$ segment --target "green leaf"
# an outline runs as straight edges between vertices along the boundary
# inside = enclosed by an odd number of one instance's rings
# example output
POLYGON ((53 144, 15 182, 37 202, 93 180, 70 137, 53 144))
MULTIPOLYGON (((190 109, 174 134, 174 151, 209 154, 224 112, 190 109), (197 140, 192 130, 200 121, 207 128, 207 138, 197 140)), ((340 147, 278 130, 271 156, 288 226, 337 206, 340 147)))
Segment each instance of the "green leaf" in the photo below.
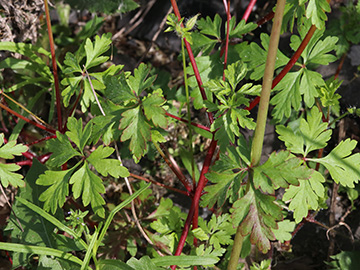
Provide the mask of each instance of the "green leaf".
POLYGON ((76 156, 81 156, 81 154, 73 148, 67 136, 57 131, 56 133, 57 137, 48 141, 47 146, 49 150, 52 154, 48 161, 47 160, 47 165, 51 166, 52 167, 59 167, 70 159, 76 156))
POLYGON ((66 134, 72 142, 74 142, 80 151, 83 152, 83 150, 91 135, 92 129, 92 123, 90 122, 86 125, 84 129, 83 128, 83 123, 81 118, 77 120, 73 117, 69 117, 67 125, 69 131, 66 132, 66 134))
POLYGON ((64 73, 67 74, 69 74, 77 72, 81 74, 82 73, 82 69, 79 64, 79 59, 74 55, 70 52, 67 52, 65 56, 64 63, 67 67, 64 69, 64 73))
POLYGON ((221 207, 225 202, 225 200, 230 196, 229 192, 232 186, 234 181, 239 181, 240 183, 244 176, 243 173, 234 173, 230 171, 220 173, 218 172, 212 171, 206 174, 206 177, 213 185, 206 186, 204 190, 207 193, 203 195, 201 203, 202 206, 208 206, 208 208, 212 208, 216 202, 217 203, 217 207, 221 207))
POLYGON ((202 18, 198 20, 197 25, 199 29, 202 34, 211 36, 216 38, 220 40, 221 38, 221 26, 222 20, 218 13, 216 14, 213 21, 208 15, 206 18, 202 18))
POLYGON ((87 159, 94 167, 100 174, 106 177, 109 174, 114 177, 116 178, 121 177, 128 177, 129 175, 128 169, 121 165, 120 161, 116 159, 107 159, 114 151, 114 149, 109 147, 98 146, 90 155, 87 159))
MULTIPOLYGON (((253 71, 250 76, 250 79, 254 80, 258 80, 263 77, 266 62, 267 52, 269 46, 269 42, 270 38, 267 34, 262 33, 260 37, 261 39, 261 43, 264 49, 263 49, 258 45, 254 42, 247 46, 243 46, 240 53, 240 56, 243 61, 248 64, 248 69, 253 71)), ((289 60, 289 58, 284 55, 279 49, 277 52, 277 60, 275 64, 275 69, 280 67, 286 65, 289 60)))
POLYGON ((111 42, 111 33, 106 33, 108 34, 104 34, 100 37, 95 35, 95 39, 94 43, 91 42, 89 38, 86 40, 84 48, 86 53, 86 61, 85 65, 86 69, 90 69, 90 68, 101 64, 108 60, 109 57, 105 56, 99 56, 109 50, 111 42))
POLYGON ((318 210, 319 206, 319 200, 325 197, 325 189, 322 183, 326 181, 325 180, 322 174, 314 170, 309 180, 300 180, 300 185, 298 186, 291 185, 285 192, 283 199, 285 201, 291 200, 289 205, 289 209, 294 211, 295 222, 298 223, 305 217, 308 215, 308 210, 318 210))
POLYGON ((28 147, 22 144, 16 144, 16 141, 10 141, 4 145, 4 135, 2 132, 0 135, 0 158, 7 159, 13 159, 15 155, 16 156, 20 156, 29 149, 28 148, 28 147))
POLYGON ((73 184, 72 189, 74 198, 77 199, 81 195, 84 207, 91 203, 91 206, 95 213, 101 217, 105 217, 105 211, 102 205, 106 204, 100 193, 105 193, 105 189, 103 184, 101 178, 96 175, 91 171, 87 162, 85 162, 83 166, 78 170, 74 173, 70 180, 70 184, 73 184))
POLYGON ((278 229, 274 229, 273 231, 276 239, 281 242, 290 241, 292 238, 292 234, 290 234, 294 231, 296 223, 289 220, 285 220, 278 222, 278 229))
POLYGON ((55 213, 59 206, 60 208, 64 205, 66 198, 69 194, 69 185, 68 181, 71 175, 74 171, 76 167, 70 168, 72 169, 61 171, 51 171, 49 170, 45 171, 45 174, 41 174, 37 180, 36 184, 44 186, 50 186, 40 195, 39 200, 44 202, 44 211, 50 211, 50 209, 52 213, 55 213))
POLYGON ((118 10, 123 13, 128 12, 138 7, 140 5, 135 2, 136 1, 130 0, 109 0, 105 2, 94 0, 65 0, 65 2, 70 4, 73 9, 86 10, 88 10, 95 13, 98 12, 109 14, 115 13, 118 10))
POLYGON ((120 129, 124 129, 121 137, 121 141, 125 141, 130 140, 130 148, 136 160, 140 160, 141 157, 146 153, 147 147, 147 142, 151 137, 150 129, 150 125, 146 121, 144 117, 141 112, 141 108, 142 107, 138 106, 134 108, 126 111, 122 114, 123 118, 121 120, 120 125, 120 129))
POLYGON ((276 220, 282 220, 281 208, 278 205, 274 203, 275 198, 269 195, 262 194, 259 190, 255 190, 252 186, 245 196, 236 201, 231 209, 232 215, 233 226, 239 226, 240 233, 244 236, 250 234, 251 243, 257 246, 259 250, 265 253, 271 248, 270 240, 276 240, 272 230, 277 228, 276 220))
POLYGON ((100 270, 136 270, 123 262, 119 260, 111 259, 103 259, 105 260, 100 260, 98 261, 98 265, 100 270))
POLYGON ((270 104, 275 105, 272 113, 273 117, 280 121, 285 117, 288 118, 291 114, 291 107, 295 110, 299 110, 301 106, 300 82, 301 76, 301 70, 296 72, 290 72, 274 87, 273 91, 280 91, 270 100, 270 104))
MULTIPOLYGON (((35 183, 39 176, 45 172, 46 166, 41 164, 37 159, 34 159, 31 167, 27 173, 24 182, 26 183, 25 187, 20 188, 18 194, 12 207, 13 211, 10 216, 9 221, 5 230, 9 232, 13 243, 17 243, 40 246, 45 246, 53 248, 57 248, 57 246, 53 234, 55 227, 42 216, 32 210, 29 206, 29 204, 24 205, 21 201, 22 200, 26 201, 38 206, 42 211, 43 203, 39 201, 40 194, 46 189, 42 186, 40 186, 35 183), (17 219, 23 226, 24 231, 22 231, 18 224, 17 219)), ((25 254, 15 251, 12 255, 13 263, 13 267, 17 267, 25 265, 29 261, 30 254, 25 254)), ((53 218, 56 218, 52 215, 53 218)))
POLYGON ((137 100, 134 94, 131 90, 126 80, 125 75, 122 71, 118 76, 110 76, 105 79, 105 83, 106 87, 105 90, 105 96, 109 99, 116 104, 124 104, 125 106, 127 102, 133 101, 137 100))
POLYGON ((149 74, 150 70, 150 69, 146 64, 142 63, 134 71, 134 75, 129 77, 128 83, 132 91, 138 96, 140 95, 142 91, 148 88, 152 85, 156 78, 156 76, 152 76, 148 78, 147 78, 149 74))
POLYGON ((13 173, 18 170, 22 168, 18 165, 14 164, 6 164, 0 163, 0 176, 1 184, 6 188, 10 184, 14 187, 23 187, 25 184, 23 180, 22 181, 23 177, 21 174, 13 173))
POLYGON ((253 168, 254 172, 254 184, 255 188, 260 188, 264 193, 273 194, 275 193, 275 190, 281 187, 286 188, 290 185, 298 185, 300 179, 306 179, 310 178, 312 171, 308 169, 304 166, 301 166, 303 162, 302 160, 294 157, 287 151, 281 151, 277 153, 272 153, 267 161, 263 164, 259 166, 253 168))
POLYGON ((307 114, 307 120, 301 118, 299 130, 292 130, 291 127, 287 127, 280 125, 276 127, 276 132, 280 135, 279 139, 285 142, 287 149, 296 154, 301 154, 305 157, 312 151, 320 149, 325 148, 327 144, 327 142, 331 137, 331 130, 327 130, 327 123, 322 122, 322 114, 317 107, 313 107, 311 111, 307 114))
POLYGON ((152 121, 155 126, 159 126, 163 128, 167 128, 167 120, 165 114, 165 110, 161 107, 165 102, 165 100, 161 92, 161 88, 160 91, 155 91, 151 94, 150 94, 142 100, 142 104, 144 111, 144 113, 147 119, 152 121))
MULTIPOLYGON (((25 245, 13 243, 0 242, 0 249, 3 250, 18 252, 27 253, 31 253, 44 255, 53 256, 76 263, 77 264, 81 266, 82 262, 80 259, 69 253, 63 252, 56 249, 46 247, 27 245, 25 245)), ((90 269, 92 268, 87 268, 90 269)))
POLYGON ((325 22, 327 19, 326 12, 331 12, 331 8, 329 3, 325 0, 309 0, 309 2, 306 11, 306 17, 311 20, 312 24, 313 24, 319 29, 323 29, 325 26, 325 22))
POLYGON ((157 267, 148 256, 144 256, 138 260, 134 257, 133 257, 127 261, 127 264, 137 270, 159 270, 161 269, 157 267))
POLYGON ((195 237, 201 241, 205 241, 209 239, 209 236, 202 230, 203 229, 199 227, 197 228, 196 228, 191 231, 194 236, 195 237))
POLYGON ((226 79, 229 83, 231 86, 231 88, 234 92, 236 89, 236 87, 241 80, 245 77, 247 70, 247 68, 245 64, 244 65, 242 61, 236 61, 236 62, 230 65, 228 65, 226 70, 224 71, 226 79))
MULTIPOLYGON (((234 28, 234 23, 235 25, 236 21, 235 17, 232 17, 230 23, 230 30, 229 37, 232 38, 236 37, 238 38, 242 38, 243 35, 248 33, 256 29, 259 26, 255 23, 251 23, 253 22, 247 23, 243 18, 234 28)), ((228 26, 225 26, 225 30, 226 32, 226 27, 228 26)))
POLYGON ((181 256, 167 256, 156 258, 151 259, 152 262, 157 266, 164 266, 177 265, 182 266, 201 265, 211 265, 216 264, 219 260, 220 259, 215 256, 211 256, 207 255, 201 256, 179 255, 181 256))
POLYGON ((303 1, 295 0, 288 0, 285 6, 283 21, 282 24, 282 33, 287 32, 287 26, 289 26, 289 31, 293 33, 295 19, 299 20, 298 21, 298 25, 300 24, 304 17, 305 13, 305 6, 303 2, 306 2, 307 0, 303 1))
POLYGON ((311 161, 317 162, 325 166, 336 183, 340 183, 341 185, 351 187, 349 188, 354 188, 354 183, 358 182, 360 178, 360 172, 359 168, 360 164, 360 153, 358 153, 351 155, 352 150, 356 147, 358 141, 349 139, 340 142, 326 157, 319 159, 307 159, 311 161))

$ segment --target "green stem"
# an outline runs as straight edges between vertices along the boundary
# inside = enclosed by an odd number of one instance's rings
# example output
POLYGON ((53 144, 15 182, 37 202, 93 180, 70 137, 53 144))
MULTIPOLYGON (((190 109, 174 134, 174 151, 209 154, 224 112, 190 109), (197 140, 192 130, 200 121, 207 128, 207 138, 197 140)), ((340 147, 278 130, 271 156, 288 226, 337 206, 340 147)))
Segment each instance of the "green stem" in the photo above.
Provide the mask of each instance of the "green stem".
POLYGON ((191 162, 191 175, 193 183, 194 188, 196 184, 195 179, 195 174, 194 159, 192 143, 193 132, 191 122, 190 100, 189 94, 188 83, 186 68, 186 62, 184 41, 182 38, 181 42, 182 56, 183 63, 184 81, 186 96, 187 108, 187 112, 189 135, 189 147, 191 162))
POLYGON ((268 52, 262 87, 261 98, 260 100, 257 118, 257 123, 253 140, 251 151, 251 165, 256 166, 259 164, 262 152, 264 136, 267 118, 270 96, 275 66, 276 57, 278 48, 279 41, 284 8, 286 0, 278 0, 277 2, 273 25, 271 33, 268 52))
MULTIPOLYGON (((267 58, 263 80, 261 96, 257 118, 257 123, 251 149, 251 167, 257 166, 260 162, 262 151, 267 117, 273 76, 274 74, 275 64, 279 41, 282 21, 286 0, 278 0, 277 2, 273 25, 271 33, 267 58)), ((242 246, 243 237, 240 231, 240 226, 239 226, 236 233, 231 255, 227 270, 236 270, 242 246)), ((249 184, 252 180, 253 174, 250 170, 249 179, 249 184)))

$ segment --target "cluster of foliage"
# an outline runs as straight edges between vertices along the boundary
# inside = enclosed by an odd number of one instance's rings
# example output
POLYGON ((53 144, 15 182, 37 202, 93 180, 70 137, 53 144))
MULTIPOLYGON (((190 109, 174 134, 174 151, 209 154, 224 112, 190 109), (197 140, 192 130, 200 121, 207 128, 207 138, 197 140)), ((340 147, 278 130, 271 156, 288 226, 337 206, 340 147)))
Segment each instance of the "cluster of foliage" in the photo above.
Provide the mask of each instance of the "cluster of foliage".
MULTIPOLYGON (((260 27, 255 23, 246 23, 247 17, 238 22, 230 16, 230 6, 226 5, 227 21, 217 15, 213 18, 197 15, 187 20, 180 17, 176 2, 172 1, 174 12, 167 17, 168 31, 175 31, 182 41, 183 86, 169 89, 167 77, 149 64, 142 63, 131 72, 124 71, 122 65, 108 64, 112 40, 111 33, 95 35, 104 20, 97 17, 88 22, 77 35, 66 40, 80 45, 72 52, 67 45, 61 48, 64 37, 56 39, 59 58, 42 47, 24 43, 0 42, 0 50, 21 54, 22 58, 8 57, 0 63, 0 68, 13 70, 15 80, 2 84, 2 123, 7 127, 0 136, 0 157, 9 162, 0 164, 0 179, 2 187, 20 187, 6 229, 12 243, 0 242, 0 249, 11 251, 13 267, 28 266, 58 269, 89 269, 91 264, 97 269, 162 269, 166 267, 186 269, 200 266, 204 269, 240 269, 239 257, 249 257, 252 245, 265 254, 273 248, 275 242, 288 243, 311 214, 327 207, 328 190, 334 182, 349 193, 353 202, 359 196, 353 192, 360 178, 360 153, 352 153, 358 142, 345 138, 334 147, 329 146, 337 122, 342 118, 337 91, 341 84, 336 75, 326 81, 316 69, 335 61, 348 51, 351 44, 360 42, 359 30, 351 26, 360 20, 360 4, 343 7, 342 23, 325 30, 326 13, 331 11, 327 0, 287 1, 282 14, 280 0, 275 8, 275 18, 282 18, 282 24, 272 26, 279 32, 291 32, 290 49, 296 53, 290 58, 275 46, 275 55, 270 53, 274 45, 273 34, 261 33, 258 41, 247 35, 260 27), (193 203, 185 214, 168 197, 157 202, 148 184, 141 182, 133 185, 135 192, 124 190, 115 205, 104 200, 108 182, 129 183, 129 177, 152 181, 132 173, 122 164, 122 159, 131 157, 137 164, 143 159, 153 160, 156 152, 163 157, 187 191, 176 190, 188 196, 193 203), (260 157, 263 139, 245 138, 242 130, 255 130, 255 134, 265 129, 268 108, 279 139, 284 143, 284 149, 273 152, 261 163, 256 157, 260 157), (169 127, 180 124, 177 119, 187 123, 187 142, 177 147, 186 149, 177 153, 184 170, 163 149, 169 139, 169 127), (267 85, 261 82, 269 67, 270 57, 276 59, 271 75, 277 74, 273 81, 270 100, 263 102, 255 120, 250 111, 263 96, 267 85), (194 144, 198 135, 207 138, 211 144, 204 151, 202 168, 198 169, 194 144), (205 112, 209 122, 208 127, 193 122, 192 113, 201 114, 205 112), (45 101, 49 104, 46 122, 36 115, 43 113, 37 106, 45 101), (117 238, 120 251, 112 256, 106 244, 117 238), (211 215, 205 220, 199 217, 199 207, 211 209, 211 215), (22 155, 28 159, 28 163, 14 158, 22 155), (349 24, 345 19, 349 13, 352 19, 349 24), (151 245, 144 245, 144 234, 151 245), (16 123, 6 113, 19 119, 16 123), (30 164, 29 171, 20 168, 30 164), (28 126, 35 126, 39 131, 33 131, 28 126), (186 103, 186 115, 181 114, 186 103), (48 65, 53 58, 52 70, 48 65)), ((75 8, 107 13, 126 12, 139 7, 134 1, 91 1, 92 5, 70 0, 66 1, 75 8)), ((253 264, 252 269, 268 269, 271 259, 253 264)), ((346 254, 337 254, 333 266, 340 266, 346 254)), ((345 114, 359 112, 354 108, 345 114)))

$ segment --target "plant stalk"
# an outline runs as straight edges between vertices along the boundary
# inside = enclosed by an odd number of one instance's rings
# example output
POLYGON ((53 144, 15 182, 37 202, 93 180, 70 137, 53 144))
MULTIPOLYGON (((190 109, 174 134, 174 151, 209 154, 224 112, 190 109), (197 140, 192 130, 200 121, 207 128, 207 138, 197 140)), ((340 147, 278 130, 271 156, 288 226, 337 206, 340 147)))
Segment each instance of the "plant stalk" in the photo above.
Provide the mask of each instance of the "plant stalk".
POLYGON ((48 4, 47 0, 44 0, 46 19, 47 26, 48 30, 50 49, 51 53, 54 82, 56 98, 57 115, 58 119, 58 129, 62 134, 64 131, 62 125, 62 113, 61 102, 61 98, 57 68, 56 58, 55 53, 55 49, 52 31, 50 17, 49 11, 48 4))
MULTIPOLYGON (((257 123, 253 140, 251 151, 251 167, 257 166, 260 162, 262 151, 267 117, 273 76, 274 74, 275 64, 279 41, 282 21, 286 0, 278 0, 277 2, 273 25, 271 33, 267 58, 263 81, 261 96, 257 119, 257 123)), ((230 259, 227 270, 236 270, 242 246, 243 237, 238 226, 230 259)), ((252 181, 252 173, 250 173, 249 181, 252 181)))
POLYGON ((256 166, 259 164, 262 152, 266 123, 267 119, 270 96, 271 91, 277 53, 284 10, 286 0, 278 0, 277 2, 275 14, 270 39, 268 52, 266 64, 264 73, 261 96, 258 112, 257 119, 257 123, 252 144, 251 153, 251 165, 256 166))

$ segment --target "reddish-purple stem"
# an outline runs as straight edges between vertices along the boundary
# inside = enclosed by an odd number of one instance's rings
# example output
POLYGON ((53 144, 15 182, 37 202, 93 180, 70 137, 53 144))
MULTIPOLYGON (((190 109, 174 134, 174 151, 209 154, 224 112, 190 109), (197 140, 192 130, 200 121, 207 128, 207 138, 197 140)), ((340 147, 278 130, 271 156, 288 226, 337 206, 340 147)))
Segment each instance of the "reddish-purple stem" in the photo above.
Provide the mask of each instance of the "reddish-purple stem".
POLYGON ((49 132, 53 134, 55 134, 57 130, 51 129, 41 124, 31 120, 27 118, 13 110, 9 108, 1 103, 0 102, 0 107, 8 112, 13 115, 27 122, 28 123, 33 125, 41 129, 49 132))
MULTIPOLYGON (((309 30, 299 47, 287 64, 279 74, 274 79, 272 84, 272 88, 274 88, 284 77, 291 69, 295 64, 301 55, 303 51, 309 42, 314 33, 316 29, 315 25, 312 25, 309 30)), ((259 102, 260 101, 260 97, 256 97, 250 104, 250 105, 245 109, 250 110, 256 106, 259 102)))
MULTIPOLYGON (((215 152, 216 147, 218 142, 213 139, 210 145, 206 156, 198 183, 195 192, 192 202, 191 208, 190 209, 184 226, 183 231, 178 244, 176 251, 174 255, 178 257, 181 253, 185 243, 191 224, 192 219, 195 212, 195 209, 198 208, 199 202, 204 188, 207 182, 205 175, 208 171, 211 164, 212 158, 215 152)), ((170 268, 174 270, 177 267, 173 265, 172 267, 170 268)))
POLYGON ((57 68, 56 60, 54 43, 51 25, 49 10, 47 0, 44 0, 45 8, 46 20, 48 32, 50 48, 51 52, 54 81, 55 90, 56 98, 56 103, 58 122, 58 131, 63 132, 62 122, 61 103, 61 98, 57 68))
POLYGON ((255 5, 257 0, 251 0, 242 18, 242 20, 245 20, 245 23, 247 21, 255 5))
MULTIPOLYGON (((203 100, 207 100, 207 97, 204 89, 202 85, 203 85, 198 68, 192 51, 191 46, 188 41, 184 38, 184 43, 187 50, 191 65, 192 65, 195 77, 203 100)), ((180 22, 181 16, 177 5, 176 0, 171 0, 171 2, 174 12, 180 22)), ((214 120, 211 112, 207 112, 210 124, 212 124, 214 120)))
MULTIPOLYGON (((184 119, 174 115, 167 112, 166 111, 166 115, 177 120, 184 122, 184 123, 188 123, 188 120, 184 119)), ((190 124, 194 126, 202 129, 206 131, 211 132, 209 128, 200 124, 195 123, 191 122, 190 124)))

